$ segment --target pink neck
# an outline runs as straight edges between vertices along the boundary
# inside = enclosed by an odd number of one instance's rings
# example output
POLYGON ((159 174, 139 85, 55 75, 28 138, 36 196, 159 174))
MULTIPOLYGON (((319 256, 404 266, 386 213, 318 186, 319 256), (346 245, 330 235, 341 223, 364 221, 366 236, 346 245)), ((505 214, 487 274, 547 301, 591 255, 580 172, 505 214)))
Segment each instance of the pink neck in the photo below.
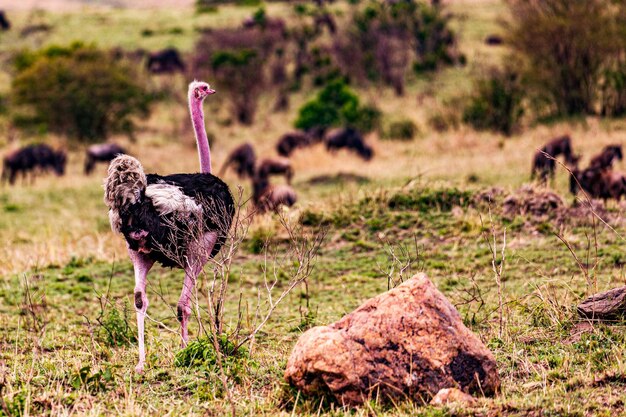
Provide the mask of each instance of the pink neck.
POLYGON ((189 100, 190 112, 198 149, 201 171, 203 173, 212 173, 210 149, 205 129, 203 110, 201 101, 195 100, 190 96, 189 100))

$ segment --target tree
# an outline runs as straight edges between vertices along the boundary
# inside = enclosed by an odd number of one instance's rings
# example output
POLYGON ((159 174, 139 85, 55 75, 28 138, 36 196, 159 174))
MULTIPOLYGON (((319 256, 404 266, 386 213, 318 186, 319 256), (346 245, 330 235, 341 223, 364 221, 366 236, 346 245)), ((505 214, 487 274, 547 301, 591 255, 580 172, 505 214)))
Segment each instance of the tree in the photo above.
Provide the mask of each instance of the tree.
POLYGON ((603 87, 610 89, 604 94, 615 95, 616 89, 620 88, 622 82, 604 83, 608 71, 612 71, 611 76, 619 81, 620 77, 615 77, 614 71, 623 71, 626 51, 626 37, 620 23, 626 10, 626 6, 621 2, 610 0, 508 0, 513 18, 507 26, 509 32, 507 41, 516 53, 525 58, 527 62, 526 76, 534 94, 551 104, 559 115, 590 114, 597 113, 602 93, 603 87))
POLYGON ((83 141, 95 141, 103 139, 111 134, 120 132, 132 135, 135 129, 134 116, 148 116, 149 110, 150 98, 135 72, 130 67, 112 59, 109 54, 94 47, 75 44, 68 47, 52 47, 36 52, 24 52, 15 59, 17 74, 13 81, 11 97, 16 104, 30 107, 32 111, 30 122, 45 126, 50 131, 83 141))

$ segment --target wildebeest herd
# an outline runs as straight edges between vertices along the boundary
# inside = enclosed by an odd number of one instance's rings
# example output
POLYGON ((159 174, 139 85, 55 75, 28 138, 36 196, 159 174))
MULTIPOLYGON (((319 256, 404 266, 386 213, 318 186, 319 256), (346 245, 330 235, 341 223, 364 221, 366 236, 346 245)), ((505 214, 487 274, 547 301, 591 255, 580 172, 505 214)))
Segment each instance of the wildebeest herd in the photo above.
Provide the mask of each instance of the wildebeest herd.
MULTIPOLYGON (((250 179, 253 191, 252 198, 257 211, 275 210, 281 206, 292 206, 297 200, 297 195, 291 184, 294 172, 291 162, 287 158, 297 150, 323 142, 328 151, 333 152, 343 149, 353 152, 367 162, 373 157, 373 150, 365 141, 363 137, 356 129, 347 127, 328 130, 321 128, 316 128, 305 131, 295 131, 282 135, 276 144, 276 150, 280 157, 274 158, 265 158, 257 162, 256 152, 250 143, 245 143, 232 150, 223 165, 220 174, 224 173, 228 167, 232 166, 240 179, 250 179), (269 176, 282 175, 287 180, 285 185, 272 185, 269 176)), ((29 145, 5 155, 2 176, 2 180, 13 185, 20 173, 25 183, 29 174, 31 183, 37 175, 52 170, 59 176, 65 173, 66 153, 62 150, 56 151, 46 144, 29 145)), ((84 173, 89 176, 94 170, 97 163, 108 163, 121 154, 127 154, 126 150, 116 143, 102 143, 89 146, 85 152, 84 173)))
MULTIPOLYGON (((1 177, 3 183, 8 181, 10 185, 14 185, 18 176, 20 173, 25 183, 30 175, 31 184, 38 174, 46 173, 51 170, 59 176, 64 175, 67 158, 67 153, 63 150, 55 150, 46 144, 32 144, 13 151, 4 157, 2 174, 1 177)), ((117 155, 126 153, 124 149, 115 143, 104 143, 91 146, 87 148, 85 158, 85 167, 84 171, 86 175, 91 174, 97 162, 103 162, 107 163, 114 159, 117 155)))
POLYGON ((549 178, 553 180, 556 166, 556 158, 562 155, 570 175, 569 188, 571 193, 575 195, 582 189, 588 196, 605 200, 612 199, 619 201, 622 196, 626 196, 626 175, 613 169, 614 160, 623 160, 622 144, 613 144, 605 146, 600 153, 593 156, 585 169, 579 169, 580 155, 574 154, 570 135, 565 135, 553 139, 535 153, 531 171, 531 179, 538 178, 542 183, 546 183, 549 178))
POLYGON ((276 144, 276 151, 282 157, 276 158, 266 158, 257 163, 257 155, 251 143, 245 143, 232 150, 221 169, 220 176, 224 173, 228 167, 232 166, 239 178, 243 179, 247 178, 251 180, 253 191, 252 200, 259 211, 274 210, 280 206, 291 206, 297 201, 297 196, 291 185, 294 172, 291 162, 286 158, 293 154, 296 150, 308 147, 323 141, 327 150, 334 152, 339 149, 348 149, 367 161, 373 157, 373 150, 364 140, 362 135, 355 129, 347 127, 334 129, 327 132, 322 128, 317 128, 306 131, 295 131, 284 134, 276 144), (269 177, 275 175, 281 175, 285 177, 287 184, 275 186, 270 183, 269 177))

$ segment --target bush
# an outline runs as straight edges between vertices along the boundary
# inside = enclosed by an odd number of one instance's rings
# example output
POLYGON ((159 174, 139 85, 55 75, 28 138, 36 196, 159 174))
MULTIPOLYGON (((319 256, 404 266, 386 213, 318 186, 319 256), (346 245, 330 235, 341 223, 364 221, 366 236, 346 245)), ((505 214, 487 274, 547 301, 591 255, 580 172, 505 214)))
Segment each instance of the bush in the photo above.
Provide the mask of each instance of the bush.
POLYGON ((298 117, 295 123, 295 128, 306 130, 318 127, 348 126, 353 127, 363 132, 370 132, 378 126, 381 114, 379 110, 372 106, 360 106, 358 97, 348 86, 343 80, 335 79, 326 85, 318 94, 316 98, 304 104, 299 111, 298 117))
MULTIPOLYGON (((626 19, 626 4, 612 0, 589 0, 585 1, 555 0, 530 1, 526 0, 509 0, 513 20, 508 26, 509 32, 507 42, 515 52, 526 59, 528 65, 524 75, 529 81, 535 95, 549 103, 553 112, 558 115, 597 114, 603 86, 607 97, 623 95, 622 84, 617 82, 604 83, 607 73, 617 71, 622 74, 617 79, 625 75, 626 37, 623 30, 626 19)), ((617 101, 616 111, 624 112, 620 97, 617 101)), ((608 98, 606 105, 616 102, 608 98)), ((615 113, 610 108, 605 113, 615 113)))
MULTIPOLYGON (((210 373, 218 373, 220 368, 218 363, 219 357, 215 349, 212 334, 208 336, 192 341, 183 349, 176 354, 175 359, 175 366, 180 367, 195 368, 210 373)), ((228 376, 234 378, 236 382, 240 381, 242 376, 246 373, 246 367, 255 364, 250 358, 247 350, 243 346, 236 350, 236 345, 225 335, 220 335, 217 339, 220 351, 223 356, 223 360, 222 364, 228 376)))
POLYGON ((499 70, 493 69, 490 76, 477 82, 475 92, 463 112, 463 121, 479 130, 491 130, 509 135, 514 131, 523 113, 522 102, 525 93, 519 75, 511 69, 499 70))
POLYGON ((99 324, 97 332, 97 336, 99 340, 108 346, 115 347, 127 346, 136 343, 136 330, 132 328, 129 323, 129 310, 126 303, 121 313, 116 307, 111 309, 107 312, 102 311, 100 316, 97 320, 99 324))
POLYGON ((406 74, 411 62, 415 72, 432 71, 443 65, 449 65, 459 61, 459 55, 456 50, 455 34, 449 27, 449 16, 444 15, 441 8, 410 0, 393 2, 369 1, 364 7, 356 6, 346 30, 335 38, 334 47, 335 55, 344 75, 354 77, 361 82, 368 81, 381 82, 394 88, 397 95, 403 95, 406 74))
POLYGON ((16 117, 22 121, 27 120, 29 125, 44 126, 47 130, 83 141, 99 141, 114 133, 125 133, 131 135, 135 132, 134 116, 147 116, 149 112, 150 97, 137 75, 130 67, 112 59, 109 54, 93 47, 74 44, 68 47, 53 46, 37 52, 24 52, 17 55, 14 62, 17 74, 13 81, 11 95, 14 103, 31 107, 32 111, 28 118, 21 114, 16 117))
POLYGON ((263 14, 256 13, 256 26, 251 28, 223 29, 208 31, 203 34, 196 46, 196 53, 194 59, 194 72, 200 75, 214 80, 218 90, 224 90, 228 92, 226 96, 230 101, 232 117, 239 122, 248 125, 253 123, 260 95, 268 85, 269 73, 271 69, 276 70, 276 62, 282 62, 281 54, 284 47, 285 38, 284 27, 280 20, 271 20, 263 14))

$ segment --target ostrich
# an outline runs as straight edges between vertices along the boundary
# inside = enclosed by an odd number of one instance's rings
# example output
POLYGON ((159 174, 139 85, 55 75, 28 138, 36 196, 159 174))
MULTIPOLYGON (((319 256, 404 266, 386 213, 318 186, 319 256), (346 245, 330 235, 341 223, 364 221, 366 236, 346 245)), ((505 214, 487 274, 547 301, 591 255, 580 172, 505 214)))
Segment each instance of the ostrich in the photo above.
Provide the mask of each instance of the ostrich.
POLYGON ((222 177, 229 165, 233 164, 239 178, 244 178, 246 177, 253 178, 256 162, 256 154, 253 147, 250 143, 244 143, 233 150, 229 155, 221 169, 219 175, 222 177))
POLYGON ((109 162, 117 156, 121 154, 126 154, 126 151, 120 146, 114 143, 105 143, 101 144, 97 144, 89 146, 86 151, 86 157, 84 169, 85 176, 92 173, 97 162, 109 162))
POLYGON ((289 207, 293 206, 297 200, 297 196, 293 188, 288 185, 282 185, 274 186, 269 183, 269 175, 258 172, 256 174, 252 179, 253 191, 253 201, 256 207, 259 212, 264 212, 268 210, 276 210, 283 205, 289 207))
POLYGON ((283 158, 273 159, 269 158, 262 160, 257 169, 257 173, 262 176, 266 177, 270 175, 284 175, 288 184, 290 184, 293 177, 294 173, 291 163, 288 159, 283 158))
POLYGON ((181 327, 182 346, 186 345, 188 338, 187 326, 191 312, 191 298, 196 279, 206 262, 217 254, 224 243, 234 216, 235 207, 229 188, 222 180, 211 174, 211 163, 210 150, 205 130, 202 103, 207 96, 215 93, 206 82, 193 81, 189 86, 188 95, 190 111, 199 153, 201 173, 167 175, 145 174, 142 166, 138 160, 128 155, 120 155, 111 162, 105 182, 105 202, 109 208, 109 218, 113 231, 123 234, 127 243, 129 256, 134 266, 135 283, 134 296, 138 329, 139 359, 135 370, 141 374, 145 365, 144 323, 148 302, 146 293, 147 275, 156 260, 164 266, 182 268, 185 273, 184 282, 177 308, 177 317, 181 327))

